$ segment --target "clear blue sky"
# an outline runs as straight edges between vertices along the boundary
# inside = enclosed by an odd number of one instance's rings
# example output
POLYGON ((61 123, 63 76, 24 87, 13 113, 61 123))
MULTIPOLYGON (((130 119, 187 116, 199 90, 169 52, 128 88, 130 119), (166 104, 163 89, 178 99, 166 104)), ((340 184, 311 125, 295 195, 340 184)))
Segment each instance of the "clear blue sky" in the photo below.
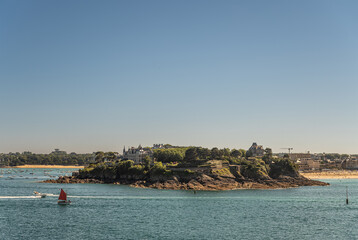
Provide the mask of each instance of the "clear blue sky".
POLYGON ((358 1, 301 0, 293 1, 228 1, 145 1, 101 1, 1 0, 0 5, 0 152, 30 151, 47 153, 56 147, 69 152, 121 151, 124 146, 149 145, 156 143, 210 147, 248 148, 254 141, 279 152, 285 147, 293 147, 295 151, 358 153, 358 1))

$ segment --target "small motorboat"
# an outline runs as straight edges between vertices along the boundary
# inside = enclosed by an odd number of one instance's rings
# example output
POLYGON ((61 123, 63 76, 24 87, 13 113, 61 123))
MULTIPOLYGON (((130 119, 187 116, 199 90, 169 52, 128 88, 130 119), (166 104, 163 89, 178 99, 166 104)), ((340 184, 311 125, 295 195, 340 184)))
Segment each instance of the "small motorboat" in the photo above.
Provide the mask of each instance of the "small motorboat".
POLYGON ((67 205, 71 204, 71 201, 69 200, 67 200, 67 195, 61 187, 61 191, 58 199, 58 204, 61 205, 67 205))
POLYGON ((40 196, 41 198, 45 198, 47 195, 43 193, 40 193, 36 191, 34 191, 34 193, 36 196, 40 196))

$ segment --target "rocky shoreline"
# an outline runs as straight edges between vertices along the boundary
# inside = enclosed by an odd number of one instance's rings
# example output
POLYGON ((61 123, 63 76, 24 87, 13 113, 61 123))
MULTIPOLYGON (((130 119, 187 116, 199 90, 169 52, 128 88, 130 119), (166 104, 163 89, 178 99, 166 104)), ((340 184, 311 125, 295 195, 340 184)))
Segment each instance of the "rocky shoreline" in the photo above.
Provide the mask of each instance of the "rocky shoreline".
POLYGON ((127 179, 110 179, 80 178, 73 176, 60 177, 57 179, 52 179, 44 181, 46 183, 63 183, 67 184, 78 183, 93 183, 100 184, 98 183, 113 184, 122 184, 132 186, 130 187, 145 188, 167 189, 176 190, 209 190, 214 191, 223 190, 246 189, 269 189, 290 188, 304 186, 325 186, 330 185, 327 183, 309 179, 302 176, 292 177, 284 176, 274 179, 239 179, 232 176, 211 176, 204 174, 202 174, 191 179, 186 179, 186 181, 180 181, 175 177, 168 179, 150 179, 146 180, 125 178, 127 179))

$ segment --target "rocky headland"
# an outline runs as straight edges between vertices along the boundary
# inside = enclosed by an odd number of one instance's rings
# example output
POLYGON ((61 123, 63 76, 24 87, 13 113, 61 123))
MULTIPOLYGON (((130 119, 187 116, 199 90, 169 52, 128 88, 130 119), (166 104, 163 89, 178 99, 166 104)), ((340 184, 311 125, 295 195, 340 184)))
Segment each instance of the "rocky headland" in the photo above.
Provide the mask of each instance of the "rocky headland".
POLYGON ((165 189, 180 190, 223 190, 246 189, 269 189, 288 188, 304 186, 326 186, 330 184, 321 181, 311 180, 301 176, 296 178, 288 177, 284 177, 276 179, 238 179, 230 177, 210 176, 203 174, 188 181, 180 181, 175 177, 165 180, 157 180, 149 179, 145 180, 125 179, 117 179, 110 181, 107 179, 100 179, 102 180, 91 178, 87 179, 83 179, 73 176, 60 177, 57 179, 46 180, 45 183, 63 183, 67 184, 74 183, 95 183, 119 184, 117 185, 124 184, 132 187, 165 189))
POLYGON ((324 182, 308 179, 299 174, 296 168, 288 162, 281 162, 277 165, 270 164, 270 170, 265 169, 265 164, 257 168, 248 167, 249 165, 234 165, 226 164, 221 161, 210 162, 203 166, 164 166, 160 163, 156 163, 154 166, 134 165, 132 161, 122 161, 118 163, 102 164, 89 167, 74 173, 72 176, 43 181, 49 183, 92 183, 123 184, 128 185, 133 187, 180 190, 223 190, 246 189, 269 189, 288 188, 304 186, 325 186, 330 184, 324 182))

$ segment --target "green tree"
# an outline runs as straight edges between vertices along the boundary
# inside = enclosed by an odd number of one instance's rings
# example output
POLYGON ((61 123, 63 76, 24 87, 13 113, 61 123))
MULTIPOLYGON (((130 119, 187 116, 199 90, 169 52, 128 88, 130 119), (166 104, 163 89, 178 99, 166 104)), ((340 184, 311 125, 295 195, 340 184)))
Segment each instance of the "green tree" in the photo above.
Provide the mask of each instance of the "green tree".
POLYGON ((221 159, 221 155, 220 150, 216 147, 215 147, 211 149, 211 158, 214 159, 221 159))
POLYGON ((222 154, 222 156, 229 157, 230 157, 230 154, 231 152, 229 148, 225 148, 221 150, 222 154))
POLYGON ((269 162, 272 161, 273 157, 272 150, 271 148, 266 148, 265 151, 265 153, 262 159, 266 164, 267 164, 271 163, 269 162))
POLYGON ((298 172, 298 166, 288 159, 279 159, 272 161, 269 166, 269 176, 273 178, 277 178, 281 176, 281 175, 286 176, 296 177, 299 175, 298 172))
POLYGON ((237 158, 242 156, 240 151, 236 149, 232 149, 231 153, 230 154, 232 157, 237 158))
POLYGON ((108 161, 112 161, 116 159, 118 157, 115 155, 119 153, 111 152, 107 152, 105 153, 103 158, 107 159, 108 161))
POLYGON ((95 154, 95 159, 96 163, 104 162, 103 161, 105 156, 104 152, 101 151, 97 151, 95 154))
POLYGON ((154 152, 153 157, 158 161, 166 163, 173 162, 179 162, 183 161, 187 148, 171 148, 169 149, 158 149, 154 150, 154 152))
POLYGON ((145 168, 145 170, 149 170, 151 162, 152 162, 152 160, 147 154, 143 160, 145 168))
POLYGON ((185 154, 184 161, 189 162, 198 160, 198 156, 197 149, 196 147, 192 147, 190 148, 187 150, 186 150, 185 154))
POLYGON ((197 148, 197 151, 199 159, 204 159, 202 160, 208 159, 211 155, 211 151, 209 149, 205 148, 197 148))
POLYGON ((239 149, 239 150, 241 153, 241 157, 245 157, 246 155, 246 150, 242 149, 239 149))
POLYGON ((153 175, 161 175, 166 174, 171 172, 168 170, 166 170, 166 166, 163 165, 162 162, 156 162, 152 168, 150 170, 150 174, 153 175))

